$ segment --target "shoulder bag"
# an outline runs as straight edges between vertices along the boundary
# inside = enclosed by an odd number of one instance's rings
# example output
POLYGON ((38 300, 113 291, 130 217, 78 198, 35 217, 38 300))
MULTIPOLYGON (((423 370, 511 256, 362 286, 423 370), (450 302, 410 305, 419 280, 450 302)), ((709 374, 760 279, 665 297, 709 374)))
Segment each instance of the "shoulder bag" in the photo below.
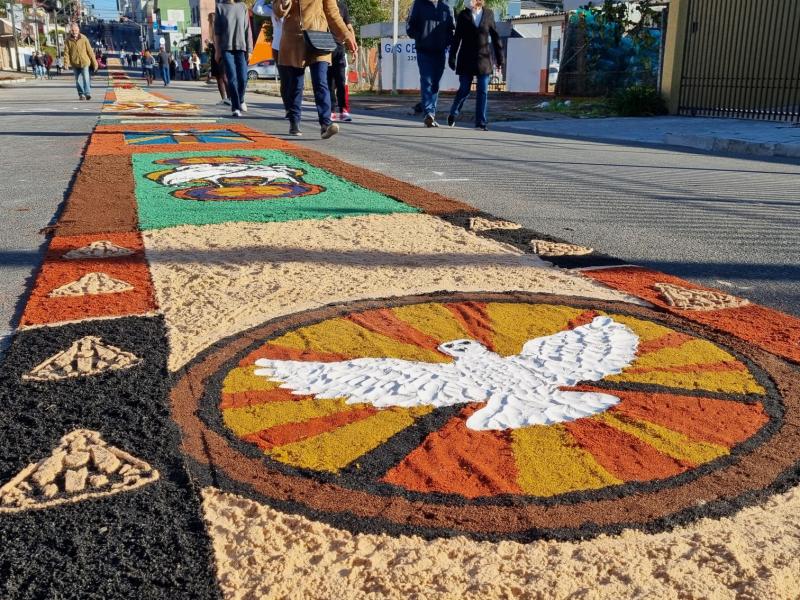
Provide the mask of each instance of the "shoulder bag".
POLYGON ((312 30, 304 29, 301 4, 301 0, 295 0, 298 4, 298 8, 300 19, 300 27, 303 33, 305 43, 308 53, 318 56, 332 53, 336 49, 337 45, 335 38, 329 31, 312 30))

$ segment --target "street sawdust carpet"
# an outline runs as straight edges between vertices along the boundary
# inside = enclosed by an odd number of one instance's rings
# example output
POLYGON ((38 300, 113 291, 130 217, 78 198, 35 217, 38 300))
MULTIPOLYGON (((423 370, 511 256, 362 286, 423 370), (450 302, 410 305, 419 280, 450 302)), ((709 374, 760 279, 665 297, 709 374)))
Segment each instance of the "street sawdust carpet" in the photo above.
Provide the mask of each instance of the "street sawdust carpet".
POLYGON ((164 593, 202 598, 709 598, 796 599, 800 593, 800 472, 800 328, 796 319, 661 273, 627 266, 574 272, 553 267, 536 256, 578 256, 581 267, 608 264, 591 250, 552 240, 456 201, 233 123, 137 122, 137 115, 192 115, 198 108, 137 87, 112 60, 105 112, 130 115, 131 123, 101 124, 93 134, 0 372, 0 393, 7 407, 0 422, 0 514, 2 597, 158 597, 164 593))

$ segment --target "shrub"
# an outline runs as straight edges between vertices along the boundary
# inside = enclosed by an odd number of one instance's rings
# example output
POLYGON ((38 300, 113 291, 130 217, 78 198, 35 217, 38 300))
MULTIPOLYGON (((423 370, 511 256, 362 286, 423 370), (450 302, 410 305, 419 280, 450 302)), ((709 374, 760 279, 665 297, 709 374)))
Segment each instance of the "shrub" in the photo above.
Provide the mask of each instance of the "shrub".
POLYGON ((614 111, 623 116, 644 116, 663 115, 668 113, 667 108, 664 101, 655 88, 648 86, 635 85, 621 90, 612 96, 611 101, 611 106, 614 111))

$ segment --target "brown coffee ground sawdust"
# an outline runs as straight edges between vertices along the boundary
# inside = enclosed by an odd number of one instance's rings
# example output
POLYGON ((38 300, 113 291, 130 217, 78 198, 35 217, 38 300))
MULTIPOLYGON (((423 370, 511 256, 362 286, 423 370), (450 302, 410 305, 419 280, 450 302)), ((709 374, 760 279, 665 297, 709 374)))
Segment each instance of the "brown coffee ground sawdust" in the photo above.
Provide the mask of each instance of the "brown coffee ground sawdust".
POLYGON ((112 232, 134 232, 138 230, 137 210, 131 161, 130 156, 86 156, 83 161, 68 199, 56 226, 58 234, 64 236, 112 232))
POLYGON ((349 164, 333 157, 305 147, 295 146, 288 149, 290 153, 313 165, 327 170, 362 186, 382 193, 418 208, 431 215, 441 215, 462 212, 476 215, 481 214, 475 208, 467 204, 398 180, 376 172, 349 164))
POLYGON ((616 600, 622 598, 670 600, 696 599, 733 600, 797 600, 800 588, 800 487, 729 517, 704 519, 657 535, 629 529, 619 535, 574 542, 540 541, 527 544, 512 542, 479 542, 462 537, 427 540, 414 536, 391 536, 383 534, 354 534, 301 516, 283 513, 254 501, 208 487, 203 490, 205 517, 214 548, 220 585, 226 600, 248 600, 258 598, 287 598, 369 600, 420 598, 465 599, 555 599, 616 600))
POLYGON ((519 290, 560 293, 588 297, 631 300, 627 297, 577 275, 549 267, 537 257, 467 231, 432 216, 415 214, 394 214, 280 223, 231 223, 201 226, 185 226, 143 233, 159 306, 164 312, 170 337, 169 369, 176 370, 209 344, 275 317, 335 302, 447 290, 470 291, 506 291, 519 290))

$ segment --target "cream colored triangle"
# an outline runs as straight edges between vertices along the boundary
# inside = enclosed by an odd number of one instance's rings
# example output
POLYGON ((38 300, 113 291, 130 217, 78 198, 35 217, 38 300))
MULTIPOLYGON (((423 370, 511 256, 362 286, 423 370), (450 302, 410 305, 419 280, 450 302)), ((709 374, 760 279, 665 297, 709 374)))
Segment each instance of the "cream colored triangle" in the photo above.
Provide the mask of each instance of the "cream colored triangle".
POLYGON ((699 311, 717 310, 742 307, 751 304, 748 300, 736 297, 722 292, 709 290, 691 289, 667 283, 657 283, 653 286, 669 305, 681 309, 699 311))
POLYGON ((469 225, 469 229, 473 231, 506 230, 513 230, 520 229, 522 226, 516 223, 498 219, 489 219, 482 217, 470 218, 469 225))
POLYGON ((76 377, 94 375, 105 371, 125 369, 132 367, 140 363, 141 359, 133 354, 103 343, 100 337, 86 336, 73 343, 69 348, 54 355, 37 366, 30 372, 22 376, 23 380, 46 381, 53 381, 76 377))
POLYGON ((586 247, 578 245, 560 242, 556 242, 545 240, 531 240, 529 243, 534 252, 541 256, 578 256, 592 254, 593 248, 586 247))
POLYGON ((106 443, 96 431, 80 429, 65 435, 50 456, 36 463, 30 464, 0 488, 0 512, 17 512, 32 509, 39 509, 66 503, 73 503, 90 498, 106 496, 135 489, 158 480, 160 474, 147 463, 106 443))
POLYGON ((90 243, 86 246, 72 250, 66 253, 62 258, 69 259, 104 258, 109 258, 125 256, 135 253, 134 251, 117 245, 110 241, 106 240, 101 240, 90 243))
POLYGON ((124 281, 113 278, 102 272, 91 272, 77 280, 57 288, 50 292, 49 297, 67 297, 116 293, 126 292, 134 289, 132 285, 124 281))

